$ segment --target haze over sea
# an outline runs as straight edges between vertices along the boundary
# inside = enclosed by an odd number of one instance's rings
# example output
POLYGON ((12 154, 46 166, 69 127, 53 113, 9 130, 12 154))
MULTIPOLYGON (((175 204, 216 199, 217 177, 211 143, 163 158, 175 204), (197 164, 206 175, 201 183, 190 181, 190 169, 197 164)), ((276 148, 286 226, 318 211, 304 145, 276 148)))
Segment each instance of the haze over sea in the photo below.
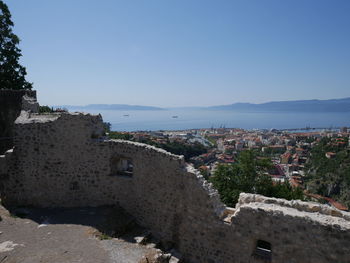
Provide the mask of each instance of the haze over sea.
MULTIPOLYGON (((154 110, 96 110, 88 109, 87 112, 95 114, 101 113, 104 121, 112 124, 112 130, 121 131, 156 130, 173 130, 192 129, 207 128, 224 126, 228 128, 259 129, 289 129, 310 127, 315 128, 325 128, 346 126, 350 126, 350 112, 334 112, 328 113, 320 112, 300 112, 296 113, 290 112, 243 112, 228 110, 219 110, 215 111, 199 109, 184 109, 154 110), (172 117, 177 115, 177 119, 172 117)), ((73 107, 69 107, 69 111, 82 111, 73 107)))

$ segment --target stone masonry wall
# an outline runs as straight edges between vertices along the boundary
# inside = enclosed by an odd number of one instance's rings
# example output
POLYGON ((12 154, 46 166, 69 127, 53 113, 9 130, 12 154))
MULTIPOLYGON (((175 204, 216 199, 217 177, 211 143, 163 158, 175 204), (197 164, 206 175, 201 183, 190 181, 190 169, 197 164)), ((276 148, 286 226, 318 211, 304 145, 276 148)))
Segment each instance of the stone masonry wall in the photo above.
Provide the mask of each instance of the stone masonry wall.
POLYGON ((24 106, 27 110, 29 105, 33 111, 35 109, 35 105, 34 100, 36 103, 36 91, 26 90, 8 90, 0 89, 0 154, 2 154, 7 150, 13 147, 13 142, 12 138, 13 136, 13 132, 14 122, 19 115, 24 106), (28 100, 23 103, 24 95, 28 100))
POLYGON ((249 194, 241 194, 240 200, 235 209, 226 207, 220 202, 218 194, 211 186, 195 169, 185 163, 182 156, 173 155, 163 150, 143 144, 120 140, 104 140, 101 116, 94 116, 81 113, 41 115, 22 112, 15 125, 15 148, 0 157, 0 191, 3 202, 8 205, 30 205, 44 207, 56 207, 93 206, 119 204, 137 219, 140 224, 146 227, 167 246, 172 246, 179 251, 187 262, 211 263, 254 262, 311 262, 350 262, 350 214, 320 204, 297 201, 289 201, 249 194), (270 248, 265 250, 257 249, 258 239, 270 244, 270 248), (131 163, 133 167, 128 170, 120 170, 119 160, 124 160, 123 164, 131 163))

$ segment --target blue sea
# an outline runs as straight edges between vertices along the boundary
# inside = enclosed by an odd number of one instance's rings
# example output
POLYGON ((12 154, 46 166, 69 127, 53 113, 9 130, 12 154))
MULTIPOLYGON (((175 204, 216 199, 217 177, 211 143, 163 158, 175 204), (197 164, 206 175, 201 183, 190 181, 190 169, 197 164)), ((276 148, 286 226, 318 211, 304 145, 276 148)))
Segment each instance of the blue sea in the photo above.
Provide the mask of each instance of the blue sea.
MULTIPOLYGON (((213 111, 194 109, 173 109, 169 110, 152 111, 148 110, 127 111, 121 110, 88 110, 87 112, 95 114, 101 113, 104 121, 112 124, 112 130, 121 131, 128 131, 175 130, 224 127, 229 128, 258 129, 295 129, 307 127, 320 128, 332 128, 345 126, 350 127, 350 112, 334 113, 310 113, 272 112, 246 112, 224 111, 213 111)), ((77 111, 73 108, 69 108, 70 111, 77 111)))

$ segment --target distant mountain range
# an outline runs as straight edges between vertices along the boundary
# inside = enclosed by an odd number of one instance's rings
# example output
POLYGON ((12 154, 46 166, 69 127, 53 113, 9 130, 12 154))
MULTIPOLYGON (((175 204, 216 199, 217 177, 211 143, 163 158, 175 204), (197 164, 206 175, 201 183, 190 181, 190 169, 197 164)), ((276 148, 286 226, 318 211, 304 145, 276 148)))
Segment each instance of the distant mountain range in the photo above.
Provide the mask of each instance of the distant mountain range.
POLYGON ((340 99, 320 100, 309 100, 287 101, 281 101, 269 102, 260 104, 244 103, 236 103, 228 105, 216 106, 209 107, 206 109, 215 110, 225 110, 248 111, 255 111, 274 112, 278 111, 293 112, 350 112, 350 98, 344 98, 340 99))
POLYGON ((59 106, 53 106, 56 107, 80 110, 149 110, 156 111, 160 110, 179 109, 215 110, 228 110, 246 112, 350 112, 350 98, 343 98, 341 99, 317 100, 278 101, 276 101, 258 104, 248 103, 236 103, 228 105, 213 106, 207 107, 193 107, 165 108, 149 106, 132 105, 122 104, 91 104, 83 106, 75 106, 71 105, 59 106))
POLYGON ((88 104, 90 105, 80 106, 69 105, 57 106, 53 106, 55 107, 72 109, 83 110, 166 110, 164 109, 159 107, 145 106, 136 105, 118 104, 88 104))

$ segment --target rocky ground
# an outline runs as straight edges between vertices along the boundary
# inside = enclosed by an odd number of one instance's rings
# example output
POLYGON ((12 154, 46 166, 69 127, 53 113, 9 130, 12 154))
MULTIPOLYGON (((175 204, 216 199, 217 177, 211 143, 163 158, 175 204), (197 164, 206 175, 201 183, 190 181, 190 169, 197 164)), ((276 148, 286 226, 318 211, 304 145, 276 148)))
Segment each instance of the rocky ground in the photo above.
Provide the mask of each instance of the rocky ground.
POLYGON ((156 248, 155 241, 150 239, 150 234, 144 229, 136 225, 135 221, 120 208, 113 207, 57 209, 12 208, 8 210, 0 205, 0 263, 76 263, 125 263, 178 262, 178 259, 170 254, 166 254, 156 248))

